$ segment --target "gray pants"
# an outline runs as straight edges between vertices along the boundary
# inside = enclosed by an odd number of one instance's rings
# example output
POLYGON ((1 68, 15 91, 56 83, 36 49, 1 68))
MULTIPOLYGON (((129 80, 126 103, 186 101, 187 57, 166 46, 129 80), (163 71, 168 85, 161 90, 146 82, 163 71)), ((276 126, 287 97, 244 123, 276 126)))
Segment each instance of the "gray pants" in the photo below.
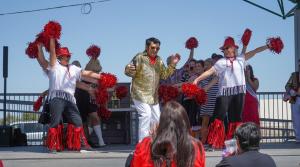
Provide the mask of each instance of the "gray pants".
POLYGON ((50 100, 49 104, 51 117, 50 128, 56 128, 59 123, 61 122, 63 114, 66 119, 67 117, 68 123, 73 123, 75 127, 81 127, 82 125, 82 120, 80 116, 80 114, 76 105, 76 104, 73 103, 68 101, 61 98, 54 98, 50 100))
POLYGON ((295 104, 291 104, 292 116, 293 126, 295 133, 296 141, 300 141, 300 97, 297 97, 295 104))

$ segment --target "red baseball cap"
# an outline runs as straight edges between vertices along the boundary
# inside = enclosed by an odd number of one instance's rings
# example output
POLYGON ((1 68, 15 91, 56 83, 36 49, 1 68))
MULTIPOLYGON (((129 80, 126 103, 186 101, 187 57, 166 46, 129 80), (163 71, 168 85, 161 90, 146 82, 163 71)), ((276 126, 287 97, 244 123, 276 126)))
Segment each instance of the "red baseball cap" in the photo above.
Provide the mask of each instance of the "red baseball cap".
POLYGON ((59 48, 57 52, 57 56, 65 56, 70 57, 71 55, 71 54, 68 49, 67 47, 63 47, 59 48))
POLYGON ((223 46, 219 48, 222 50, 224 50, 229 47, 233 47, 232 46, 236 48, 240 48, 236 45, 235 46, 235 42, 233 38, 231 37, 227 37, 224 42, 223 46))

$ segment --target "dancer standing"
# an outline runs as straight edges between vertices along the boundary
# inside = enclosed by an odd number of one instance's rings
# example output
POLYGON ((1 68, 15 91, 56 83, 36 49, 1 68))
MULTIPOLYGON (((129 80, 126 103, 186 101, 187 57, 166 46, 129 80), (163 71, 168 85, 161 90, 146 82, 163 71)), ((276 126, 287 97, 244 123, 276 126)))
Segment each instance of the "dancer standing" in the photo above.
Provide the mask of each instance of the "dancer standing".
POLYGON ((229 123, 229 129, 227 132, 226 138, 231 138, 237 125, 241 123, 241 113, 243 110, 244 98, 246 91, 245 78, 244 71, 245 65, 245 61, 252 57, 256 54, 265 50, 269 47, 266 45, 262 46, 252 51, 248 52, 244 55, 236 56, 236 50, 238 47, 235 43, 233 37, 227 37, 223 45, 223 46, 219 48, 223 51, 225 57, 219 60, 208 70, 194 80, 194 85, 201 81, 214 74, 216 74, 219 78, 219 91, 217 95, 215 112, 214 115, 214 120, 209 128, 208 143, 212 145, 215 148, 222 148, 224 145, 225 135, 225 131, 223 121, 226 113, 228 113, 229 123))
MULTIPOLYGON (((68 128, 67 143, 69 149, 79 150, 82 148, 89 149, 83 130, 82 125, 82 121, 78 109, 76 105, 76 101, 74 95, 75 90, 76 82, 80 80, 81 76, 89 77, 90 78, 99 79, 101 75, 88 71, 83 71, 79 68, 74 65, 70 65, 69 62, 71 55, 66 47, 61 48, 56 52, 55 45, 55 39, 51 37, 50 42, 50 60, 49 64, 45 63, 46 62, 41 63, 43 68, 48 70, 49 84, 49 96, 48 94, 50 109, 51 117, 51 121, 49 127, 48 134, 47 145, 50 151, 56 150, 61 152, 62 148, 61 138, 62 132, 62 127, 58 124, 60 124, 62 117, 63 112, 67 118, 74 126, 74 128, 68 128)), ((42 45, 38 43, 38 57, 43 57, 42 45)))
POLYGON ((139 115, 139 142, 145 137, 149 135, 150 127, 152 127, 158 123, 160 115, 160 110, 158 96, 158 88, 160 79, 165 79, 172 75, 179 60, 179 56, 173 56, 170 65, 166 68, 162 60, 157 54, 160 48, 160 41, 153 37, 146 40, 146 48, 144 52, 138 53, 126 67, 125 70, 125 74, 130 77, 132 77, 131 94, 134 103, 136 108, 139 115))

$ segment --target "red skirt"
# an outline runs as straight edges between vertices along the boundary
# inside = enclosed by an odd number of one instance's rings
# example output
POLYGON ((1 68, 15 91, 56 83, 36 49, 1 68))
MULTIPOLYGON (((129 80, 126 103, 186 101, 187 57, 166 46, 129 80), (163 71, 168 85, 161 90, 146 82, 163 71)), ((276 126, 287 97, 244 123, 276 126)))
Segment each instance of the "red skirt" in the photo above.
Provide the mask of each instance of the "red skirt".
POLYGON ((248 91, 246 93, 244 107, 242 115, 242 121, 245 122, 253 122, 260 126, 259 115, 259 106, 257 98, 252 96, 248 91))

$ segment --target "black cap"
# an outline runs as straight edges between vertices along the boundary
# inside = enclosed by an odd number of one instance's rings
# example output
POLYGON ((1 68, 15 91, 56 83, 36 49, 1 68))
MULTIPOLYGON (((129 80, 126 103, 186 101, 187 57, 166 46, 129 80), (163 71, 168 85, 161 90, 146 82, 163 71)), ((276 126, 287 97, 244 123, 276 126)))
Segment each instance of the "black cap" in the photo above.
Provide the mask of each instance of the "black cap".
POLYGON ((218 59, 223 58, 223 56, 219 54, 213 53, 211 56, 212 59, 218 59))

